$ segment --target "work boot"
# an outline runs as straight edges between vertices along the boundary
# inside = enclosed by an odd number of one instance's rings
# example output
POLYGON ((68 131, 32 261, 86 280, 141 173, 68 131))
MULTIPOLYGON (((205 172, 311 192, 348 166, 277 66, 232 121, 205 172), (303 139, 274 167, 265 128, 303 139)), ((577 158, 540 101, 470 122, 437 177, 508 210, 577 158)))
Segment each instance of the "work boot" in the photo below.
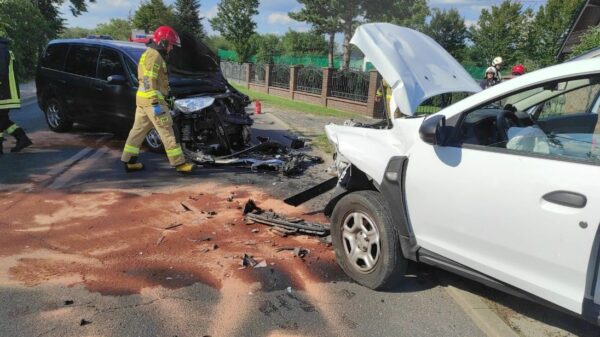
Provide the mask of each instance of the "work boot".
POLYGON ((12 153, 19 152, 25 148, 30 146, 33 144, 22 128, 18 128, 14 131, 13 135, 16 139, 17 141, 15 146, 11 150, 12 153))
POLYGON ((177 166, 176 167, 176 171, 182 173, 188 173, 192 172, 194 168, 194 164, 189 163, 185 163, 177 166))
POLYGON ((126 172, 133 172, 140 171, 144 169, 144 165, 143 164, 138 162, 137 159, 137 157, 133 157, 128 161, 130 162, 124 162, 124 164, 126 172))

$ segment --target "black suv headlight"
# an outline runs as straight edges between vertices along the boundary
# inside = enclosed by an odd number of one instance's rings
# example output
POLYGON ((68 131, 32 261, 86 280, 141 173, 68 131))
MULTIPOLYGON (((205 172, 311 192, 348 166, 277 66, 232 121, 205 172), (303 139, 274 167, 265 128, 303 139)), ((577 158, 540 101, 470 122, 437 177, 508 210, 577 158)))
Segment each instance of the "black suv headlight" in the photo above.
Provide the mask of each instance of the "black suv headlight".
POLYGON ((215 99, 214 97, 204 96, 202 97, 195 97, 175 100, 174 104, 176 109, 180 111, 185 114, 196 112, 200 111, 210 106, 214 103, 215 99))

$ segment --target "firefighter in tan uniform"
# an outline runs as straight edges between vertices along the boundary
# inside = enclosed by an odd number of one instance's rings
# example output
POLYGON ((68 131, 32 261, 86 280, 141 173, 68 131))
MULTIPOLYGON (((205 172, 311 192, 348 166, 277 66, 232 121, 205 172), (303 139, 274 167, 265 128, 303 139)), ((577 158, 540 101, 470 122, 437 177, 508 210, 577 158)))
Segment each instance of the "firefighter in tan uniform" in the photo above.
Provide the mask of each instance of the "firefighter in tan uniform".
POLYGON ((159 134, 170 163, 179 172, 187 173, 192 171, 194 165, 186 162, 182 147, 178 144, 172 127, 173 123, 165 98, 169 92, 169 85, 167 67, 162 54, 167 55, 175 45, 180 47, 180 40, 178 35, 171 27, 161 26, 154 32, 153 43, 141 57, 138 68, 139 87, 137 92, 136 103, 135 121, 127 139, 121 159, 124 163, 127 171, 138 171, 143 169, 143 164, 138 162, 140 147, 149 131, 154 127, 159 134))

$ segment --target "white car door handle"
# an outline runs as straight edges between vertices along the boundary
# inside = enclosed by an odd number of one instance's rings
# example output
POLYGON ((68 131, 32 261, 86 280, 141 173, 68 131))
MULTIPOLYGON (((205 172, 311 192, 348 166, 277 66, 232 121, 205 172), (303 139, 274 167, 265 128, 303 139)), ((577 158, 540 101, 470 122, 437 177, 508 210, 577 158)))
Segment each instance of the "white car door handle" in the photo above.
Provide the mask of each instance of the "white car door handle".
POLYGON ((551 203, 552 203, 568 207, 577 208, 581 209, 585 207, 587 203, 587 199, 586 196, 579 193, 567 191, 554 191, 544 195, 543 199, 551 203))

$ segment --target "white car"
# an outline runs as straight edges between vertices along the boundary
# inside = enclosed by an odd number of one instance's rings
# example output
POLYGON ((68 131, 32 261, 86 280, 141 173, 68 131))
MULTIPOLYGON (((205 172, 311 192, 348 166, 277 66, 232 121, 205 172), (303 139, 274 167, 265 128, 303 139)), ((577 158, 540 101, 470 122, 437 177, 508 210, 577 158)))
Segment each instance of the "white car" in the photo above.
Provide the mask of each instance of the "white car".
POLYGON ((389 24, 376 23, 359 26, 352 41, 363 52, 394 90, 388 111, 401 110, 407 117, 392 119, 388 127, 325 126, 328 138, 335 147, 339 180, 334 196, 326 207, 326 214, 331 217, 333 243, 339 265, 354 280, 370 288, 379 289, 397 284, 410 260, 436 266, 482 282, 493 287, 571 312, 598 324, 600 309, 600 232, 600 124, 598 120, 600 85, 600 58, 574 61, 532 72, 482 91, 460 64, 432 39, 418 32, 389 24), (415 116, 416 108, 427 99, 445 93, 473 93, 433 115, 415 116))

